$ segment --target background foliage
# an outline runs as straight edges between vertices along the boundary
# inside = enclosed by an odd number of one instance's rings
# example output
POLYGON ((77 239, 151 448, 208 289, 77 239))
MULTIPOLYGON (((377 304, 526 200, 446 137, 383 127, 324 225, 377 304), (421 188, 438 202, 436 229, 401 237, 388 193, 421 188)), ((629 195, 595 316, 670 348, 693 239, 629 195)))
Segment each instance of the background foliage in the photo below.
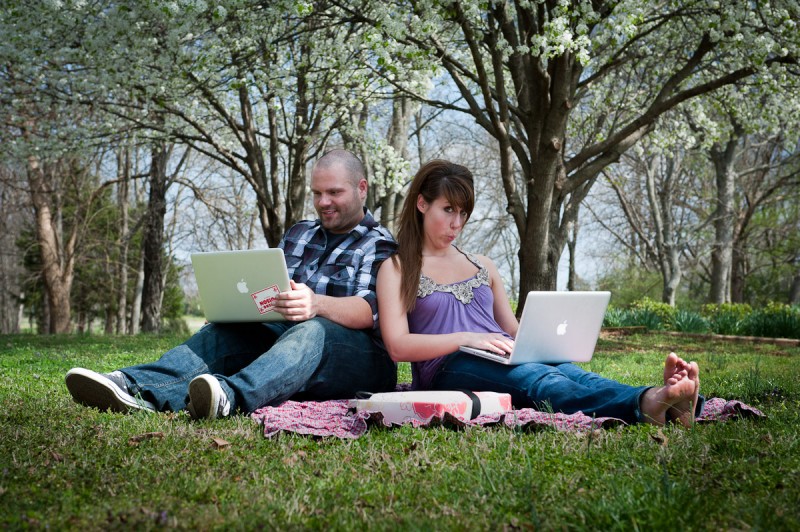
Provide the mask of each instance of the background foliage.
MULTIPOLYGON (((639 0, 560 2, 413 0, 385 3, 356 0, 280 1, 240 0, 159 2, 58 0, 43 2, 6 1, 0 10, 0 191, 4 248, 1 278, 2 332, 18 331, 27 312, 45 333, 88 329, 91 318, 118 334, 157 330, 169 320, 160 305, 170 282, 169 264, 185 265, 190 251, 275 246, 286 227, 311 214, 307 193, 309 166, 324 150, 343 145, 365 161, 371 184, 368 206, 391 228, 407 182, 418 165, 436 156, 456 160, 473 168, 480 201, 460 245, 491 257, 502 270, 511 297, 523 305, 528 289, 613 288, 622 305, 645 297, 696 310, 704 303, 796 303, 800 298, 798 150, 798 62, 800 9, 796 0, 765 2, 698 0, 656 3, 639 0)), ((191 271, 180 282, 192 298, 191 271)))

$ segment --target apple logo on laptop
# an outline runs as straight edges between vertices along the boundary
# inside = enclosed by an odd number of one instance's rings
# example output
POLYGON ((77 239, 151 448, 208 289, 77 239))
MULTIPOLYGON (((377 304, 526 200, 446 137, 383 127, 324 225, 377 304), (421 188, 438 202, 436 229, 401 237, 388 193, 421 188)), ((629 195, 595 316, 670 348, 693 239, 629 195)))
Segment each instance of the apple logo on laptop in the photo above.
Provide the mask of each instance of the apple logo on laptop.
POLYGON ((566 334, 567 330, 567 320, 563 321, 565 322, 559 324, 556 331, 558 336, 562 336, 566 334))
POLYGON ((236 285, 239 292, 244 294, 249 292, 247 285, 244 279, 241 279, 236 285))

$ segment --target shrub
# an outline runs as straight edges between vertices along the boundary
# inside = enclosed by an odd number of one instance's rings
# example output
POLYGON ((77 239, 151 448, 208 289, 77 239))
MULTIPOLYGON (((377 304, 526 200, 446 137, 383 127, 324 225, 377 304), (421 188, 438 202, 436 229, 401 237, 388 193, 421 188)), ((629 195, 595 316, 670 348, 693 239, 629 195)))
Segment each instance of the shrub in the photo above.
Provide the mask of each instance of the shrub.
POLYGON ((621 309, 617 307, 608 307, 604 318, 603 327, 630 327, 643 326, 650 330, 659 330, 663 328, 661 320, 657 314, 647 309, 621 309))
POLYGON ((187 337, 191 335, 187 322, 182 317, 171 317, 162 321, 161 333, 187 337))
POLYGON ((699 314, 698 313, 685 310, 677 310, 673 319, 673 328, 675 331, 692 333, 704 333, 710 331, 711 327, 709 321, 699 314))
POLYGON ((635 301, 630 308, 636 313, 641 313, 641 319, 652 321, 648 314, 654 314, 658 319, 659 328, 664 327, 671 328, 677 309, 669 304, 652 300, 648 297, 635 301))
POLYGON ((650 308, 637 308, 625 309, 609 306, 604 317, 603 327, 630 327, 641 326, 645 327, 649 330, 660 330, 664 328, 662 320, 658 313, 650 308))
POLYGON ((738 304, 727 303, 723 304, 707 304, 702 306, 701 313, 707 319, 713 332, 720 334, 734 335, 743 334, 742 325, 744 321, 752 312, 752 308, 747 304, 738 304))
POLYGON ((649 272, 640 268, 629 268, 615 269, 602 275, 599 279, 597 285, 597 290, 608 290, 612 292, 615 304, 622 308, 626 308, 638 299, 647 296, 658 299, 660 293, 662 281, 659 272, 649 272))
POLYGON ((603 327, 622 327, 627 326, 628 311, 617 307, 609 306, 606 310, 603 323, 603 327))
POLYGON ((659 314, 652 309, 644 308, 640 308, 638 309, 632 309, 628 311, 628 316, 629 326, 643 326, 650 330, 661 330, 664 328, 664 324, 659 314))
POLYGON ((757 310, 748 315, 742 322, 741 328, 744 335, 783 338, 800 338, 800 309, 785 304, 770 302, 766 307, 757 310))

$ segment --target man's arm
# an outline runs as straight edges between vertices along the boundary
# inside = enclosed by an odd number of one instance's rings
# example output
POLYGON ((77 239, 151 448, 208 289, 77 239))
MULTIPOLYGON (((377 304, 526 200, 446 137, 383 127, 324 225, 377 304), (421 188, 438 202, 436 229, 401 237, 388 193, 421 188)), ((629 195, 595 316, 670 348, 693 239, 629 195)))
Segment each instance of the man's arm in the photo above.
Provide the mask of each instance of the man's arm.
MULTIPOLYGON (((387 231, 382 228, 368 232, 356 246, 358 252, 350 255, 350 265, 354 270, 346 283, 337 283, 328 278, 323 289, 316 289, 327 293, 317 293, 305 284, 292 282, 292 289, 279 295, 275 310, 282 314, 290 321, 300 321, 310 319, 318 315, 347 327, 357 329, 377 329, 377 317, 378 309, 375 288, 377 281, 377 271, 381 263, 395 252, 396 244, 387 231)), ((339 267, 343 264, 340 260, 339 267)))
POLYGON ((279 294, 275 309, 289 321, 304 321, 317 316, 323 317, 343 326, 353 329, 362 329, 371 328, 373 324, 373 319, 371 306, 363 297, 357 296, 333 297, 314 293, 307 285, 290 281, 291 290, 279 294))

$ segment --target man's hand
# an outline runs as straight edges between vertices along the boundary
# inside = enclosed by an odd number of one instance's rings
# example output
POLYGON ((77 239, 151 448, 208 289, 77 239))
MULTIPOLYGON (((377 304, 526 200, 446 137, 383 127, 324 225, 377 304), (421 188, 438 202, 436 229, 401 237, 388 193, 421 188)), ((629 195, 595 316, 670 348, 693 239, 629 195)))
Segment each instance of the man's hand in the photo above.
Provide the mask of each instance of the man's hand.
POLYGON ((282 315, 289 321, 303 321, 316 317, 318 312, 317 296, 307 285, 290 280, 290 290, 279 294, 275 305, 274 310, 282 315))

